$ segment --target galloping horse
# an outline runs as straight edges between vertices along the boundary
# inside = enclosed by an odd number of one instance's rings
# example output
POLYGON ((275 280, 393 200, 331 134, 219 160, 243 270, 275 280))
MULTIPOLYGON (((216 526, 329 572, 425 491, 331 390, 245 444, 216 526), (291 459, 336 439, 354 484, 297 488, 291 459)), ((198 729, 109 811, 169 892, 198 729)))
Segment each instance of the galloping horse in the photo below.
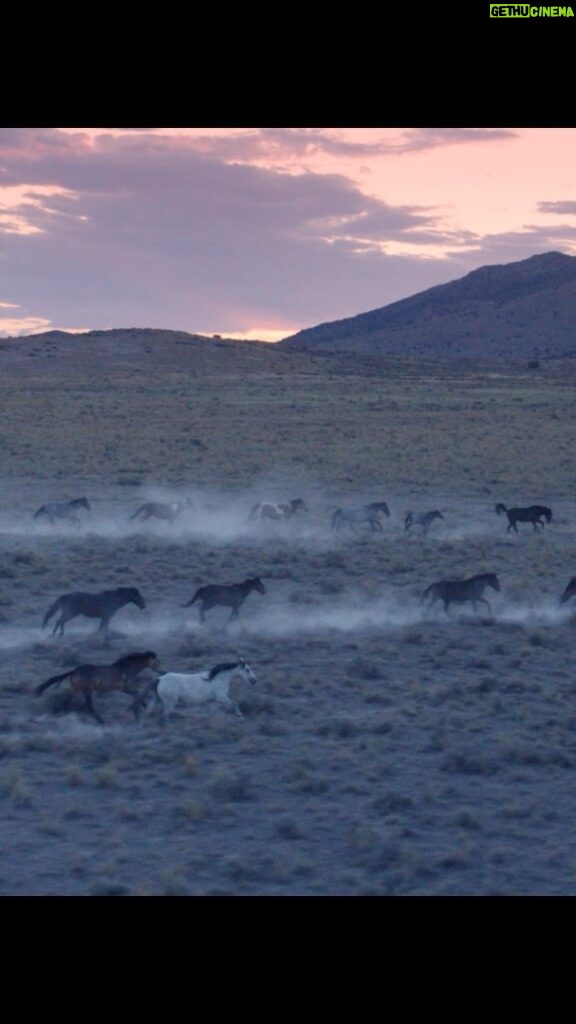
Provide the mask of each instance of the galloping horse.
POLYGON ((189 602, 181 607, 188 608, 198 600, 200 604, 200 621, 204 624, 206 611, 218 606, 231 607, 232 611, 228 621, 238 617, 239 609, 252 590, 256 590, 261 594, 266 594, 265 588, 259 577, 247 579, 240 583, 229 585, 207 585, 199 588, 189 602))
POLYGON ((380 519, 381 513, 390 518, 390 512, 387 503, 383 501, 381 502, 375 502, 359 507, 350 507, 336 510, 333 514, 331 522, 331 531, 337 530, 346 525, 356 533, 357 531, 356 527, 369 524, 373 532, 378 531, 383 532, 382 524, 380 519))
POLYGON ((303 499, 299 498, 286 503, 281 503, 277 504, 268 502, 260 502, 253 507, 248 517, 247 522, 252 521, 258 521, 267 520, 280 521, 285 523, 295 515, 300 510, 307 511, 307 507, 303 499))
POLYGON ((102 693, 120 690, 138 698, 137 690, 129 685, 144 669, 150 668, 158 672, 162 671, 159 660, 155 652, 150 651, 124 656, 108 667, 88 664, 80 665, 67 672, 51 677, 34 689, 37 697, 48 688, 68 678, 72 693, 78 695, 82 693, 88 712, 102 725, 104 720, 95 711, 92 700, 92 693, 102 693))
POLYGON ((132 603, 141 609, 145 609, 145 602, 138 589, 134 587, 121 587, 116 589, 102 591, 96 594, 81 592, 73 592, 60 596, 48 610, 43 620, 42 629, 46 628, 49 621, 56 612, 60 612, 60 617, 54 625, 53 636, 59 631, 60 635, 64 635, 64 626, 67 622, 80 615, 100 619, 100 631, 107 629, 110 620, 116 612, 127 604, 132 603))
POLYGON ((130 521, 138 518, 144 521, 153 518, 165 521, 172 522, 177 518, 184 509, 190 505, 189 500, 172 502, 171 503, 149 502, 142 505, 133 515, 129 516, 130 521))
POLYGON ((512 529, 518 533, 517 522, 528 522, 532 523, 535 530, 540 526, 544 529, 544 524, 543 519, 550 523, 552 519, 552 512, 550 508, 544 506, 536 505, 524 508, 515 508, 507 509, 502 503, 498 503, 495 507, 497 515, 506 514, 509 524, 507 528, 507 533, 512 529))
POLYGON ((491 612, 490 603, 482 596, 486 587, 490 587, 496 591, 502 590, 496 573, 487 573, 478 575, 463 581, 451 580, 443 580, 432 585, 423 592, 421 600, 431 595, 430 607, 438 600, 443 600, 444 610, 448 613, 451 602, 458 603, 471 602, 475 611, 478 603, 485 604, 491 612))
POLYGON ((133 710, 136 717, 141 705, 145 705, 149 695, 153 693, 155 707, 159 704, 166 711, 172 711, 180 700, 191 703, 201 703, 214 700, 233 707, 237 716, 244 717, 238 705, 229 695, 231 681, 237 676, 252 684, 256 683, 257 679, 252 669, 243 658, 236 662, 215 665, 211 670, 194 674, 164 673, 147 685, 133 703, 133 710))
POLYGON ((409 511, 405 517, 404 526, 404 532, 408 532, 413 526, 420 526, 423 530, 424 535, 426 535, 431 525, 435 519, 444 519, 443 515, 437 510, 426 512, 415 515, 409 511))
POLYGON ((55 520, 64 520, 79 526, 81 525, 81 520, 77 513, 79 509, 84 508, 91 512, 91 506, 86 498, 80 498, 68 502, 60 503, 52 503, 41 506, 34 514, 32 518, 37 519, 44 516, 48 518, 51 524, 54 525, 55 520))

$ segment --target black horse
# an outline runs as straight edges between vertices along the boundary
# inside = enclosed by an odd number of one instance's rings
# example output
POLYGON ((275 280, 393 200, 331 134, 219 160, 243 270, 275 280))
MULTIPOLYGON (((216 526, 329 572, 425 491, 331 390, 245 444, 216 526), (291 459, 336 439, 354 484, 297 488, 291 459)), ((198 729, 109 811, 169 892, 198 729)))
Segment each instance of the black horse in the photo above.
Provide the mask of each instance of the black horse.
POLYGON ((92 694, 96 692, 101 693, 119 690, 129 694, 138 700, 138 691, 131 683, 144 669, 149 668, 161 673, 160 663, 156 652, 149 651, 125 656, 108 666, 85 664, 76 667, 67 672, 51 677, 34 689, 37 697, 48 688, 66 679, 70 680, 70 688, 73 694, 83 695, 87 709, 92 716, 102 725, 104 720, 95 711, 92 700, 92 694))
POLYGON ((127 604, 132 603, 141 609, 145 609, 145 602, 137 587, 121 587, 113 590, 106 590, 96 594, 81 592, 73 592, 60 596, 48 610, 43 620, 42 629, 46 627, 52 616, 59 612, 61 616, 54 625, 53 636, 59 631, 60 635, 64 635, 64 625, 72 619, 80 615, 100 619, 100 631, 104 631, 115 613, 127 604))
POLYGON ((544 529, 544 518, 549 524, 552 519, 552 512, 550 508, 544 506, 536 505, 524 508, 515 508, 507 509, 502 503, 498 503, 495 507, 497 515, 506 514, 509 524, 507 528, 508 533, 511 529, 518 533, 517 522, 523 522, 532 523, 535 530, 540 526, 544 529))
POLYGON ((149 502, 142 505, 134 514, 129 517, 129 521, 138 519, 145 521, 151 518, 155 518, 164 521, 173 522, 189 504, 188 500, 170 503, 149 502))
POLYGON ((52 503, 44 505, 35 512, 33 518, 36 519, 43 517, 47 517, 53 526, 56 520, 63 520, 81 526, 81 520, 77 513, 81 507, 91 512, 91 507, 87 499, 84 497, 67 502, 61 503, 52 503))
POLYGON ((404 526, 404 532, 408 532, 413 526, 420 526, 425 536, 435 519, 444 519, 443 515, 437 510, 433 510, 426 513, 415 514, 409 511, 405 517, 404 526))
POLYGON ((560 601, 561 605, 565 603, 572 597, 576 597, 576 576, 572 577, 561 596, 560 601))
POLYGON ((338 530, 343 526, 347 526, 355 532, 358 526, 369 524, 373 532, 379 531, 383 532, 380 516, 383 514, 390 518, 390 512, 387 503, 383 501, 381 502, 373 502, 363 506, 338 509, 332 514, 331 527, 332 531, 338 530))
POLYGON ((448 613, 451 602, 458 603, 471 602, 475 611, 478 603, 485 604, 491 612, 490 603, 482 596, 486 587, 490 587, 496 591, 502 590, 496 573, 479 574, 465 581, 445 580, 433 584, 423 592, 421 600, 431 596, 429 607, 438 600, 443 600, 444 610, 448 613))
POLYGON ((256 590, 261 594, 266 594, 265 588, 260 578, 247 578, 244 582, 228 585, 207 585, 199 588, 189 602, 181 606, 185 608, 192 606, 196 601, 200 602, 200 620, 203 624, 205 620, 205 613, 215 607, 219 606, 230 607, 232 610, 229 621, 238 617, 239 609, 252 590, 256 590))

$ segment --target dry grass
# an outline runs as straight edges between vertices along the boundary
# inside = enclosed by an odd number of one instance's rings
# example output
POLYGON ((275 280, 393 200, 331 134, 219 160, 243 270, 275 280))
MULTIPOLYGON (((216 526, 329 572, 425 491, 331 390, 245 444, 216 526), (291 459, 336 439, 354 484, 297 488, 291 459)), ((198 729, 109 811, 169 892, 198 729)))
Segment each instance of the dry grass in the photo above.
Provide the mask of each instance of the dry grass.
POLYGON ((0 386, 5 463, 2 502, 0 724, 0 795, 7 824, 0 864, 3 893, 124 894, 468 894, 535 892, 574 894, 571 834, 575 731, 573 650, 574 620, 557 612, 557 597, 576 568, 571 449, 573 367, 550 365, 535 379, 522 369, 467 366, 454 371, 411 362, 301 357, 248 346, 222 352, 134 339, 129 351, 105 356, 60 342, 31 359, 12 350, 0 386), (82 662, 109 663, 128 651, 157 649, 166 668, 193 673, 243 655, 257 671, 258 685, 235 690, 245 719, 218 705, 195 706, 134 724, 129 698, 119 692, 95 698, 106 725, 99 727, 61 685, 48 700, 32 696, 37 683, 82 662), (45 609, 61 592, 138 585, 148 607, 124 609, 106 637, 80 619, 61 641, 39 631, 45 609), (419 595, 432 581, 497 570, 503 585, 491 612, 424 610, 419 595), (238 580, 260 573, 268 593, 250 597, 234 625, 215 613, 204 628, 182 605, 201 583, 238 580), (380 536, 331 534, 329 520, 336 506, 385 498, 393 511, 380 536), (40 503, 87 494, 94 508, 82 529, 35 529, 31 516, 40 503), (243 524, 255 500, 282 500, 304 495, 311 511, 287 529, 249 530, 243 524), (544 531, 509 535, 494 511, 495 502, 551 504, 555 519, 544 531), (170 500, 191 493, 197 508, 183 524, 128 525, 128 516, 146 499, 170 500), (441 508, 445 517, 426 539, 402 533, 407 509, 441 508))

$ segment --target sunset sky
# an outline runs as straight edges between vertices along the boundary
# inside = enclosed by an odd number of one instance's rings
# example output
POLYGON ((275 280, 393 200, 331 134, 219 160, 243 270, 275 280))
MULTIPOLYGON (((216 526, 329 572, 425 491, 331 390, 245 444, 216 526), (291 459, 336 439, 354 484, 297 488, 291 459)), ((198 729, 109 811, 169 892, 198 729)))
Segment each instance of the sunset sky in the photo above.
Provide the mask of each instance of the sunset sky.
POLYGON ((312 128, 0 128, 0 335, 23 334, 52 329, 81 330, 132 327, 170 328, 205 334, 275 340, 315 324, 361 313, 464 275, 481 265, 507 263, 552 250, 576 255, 576 128, 312 128))

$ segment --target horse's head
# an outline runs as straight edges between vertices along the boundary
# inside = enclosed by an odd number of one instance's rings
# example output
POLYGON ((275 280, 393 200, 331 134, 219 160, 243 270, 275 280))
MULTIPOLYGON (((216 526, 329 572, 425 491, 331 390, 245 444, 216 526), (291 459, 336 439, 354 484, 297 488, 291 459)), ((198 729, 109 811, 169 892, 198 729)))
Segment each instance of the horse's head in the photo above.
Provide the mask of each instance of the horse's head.
POLYGON ((431 519, 440 518, 440 519, 444 519, 444 518, 441 512, 437 510, 434 510, 431 514, 431 519))
POLYGON ((390 517, 390 513, 389 508, 386 502, 382 501, 383 502, 376 502, 372 503, 371 507, 376 510, 383 513, 385 516, 390 517))
POLYGON ((495 507, 495 510, 498 515, 505 514, 506 514, 506 508, 502 503, 498 503, 495 507))
POLYGON ((241 658, 238 664, 240 673, 244 679, 252 684, 257 684, 257 678, 255 674, 249 665, 245 660, 241 658))
POLYGON ((72 503, 77 507, 80 508, 82 507, 91 512, 91 507, 87 499, 83 497, 72 503))
POLYGON ((130 588, 123 588, 125 593, 127 603, 132 603, 141 609, 144 609, 146 607, 144 599, 138 589, 134 587, 130 588))
POLYGON ((248 579, 246 582, 250 584, 250 589, 258 590, 257 591, 262 594, 265 594, 266 592, 264 585, 259 577, 248 579))
POLYGON ((292 512, 294 513, 299 510, 307 511, 308 509, 306 504, 304 500, 300 498, 296 499, 290 500, 290 507, 292 512))
POLYGON ((486 580, 487 584, 495 590, 500 593, 501 589, 500 583, 496 574, 492 573, 493 574, 487 574, 486 580))
POLYGON ((550 509, 546 509, 544 513, 547 522, 550 523, 552 519, 552 510, 550 509))

